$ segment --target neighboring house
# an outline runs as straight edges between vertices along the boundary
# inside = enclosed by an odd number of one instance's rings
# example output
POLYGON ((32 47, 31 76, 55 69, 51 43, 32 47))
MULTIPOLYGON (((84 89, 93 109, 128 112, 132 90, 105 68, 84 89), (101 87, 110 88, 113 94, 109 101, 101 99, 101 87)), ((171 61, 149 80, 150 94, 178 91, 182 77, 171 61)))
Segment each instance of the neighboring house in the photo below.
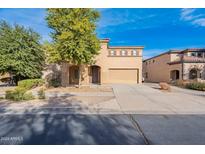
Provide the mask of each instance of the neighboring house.
POLYGON ((171 50, 169 51, 143 61, 143 77, 145 81, 150 82, 170 82, 178 80, 189 80, 198 79, 205 80, 205 49, 187 49, 185 50, 171 50))
MULTIPOLYGON (((142 51, 144 47, 140 46, 121 46, 113 47, 109 46, 109 39, 104 39, 100 41, 101 43, 101 49, 99 52, 100 54, 96 56, 95 62, 96 63, 90 66, 83 66, 81 70, 83 70, 81 83, 85 85, 90 84, 95 84, 118 83, 141 83, 142 81, 142 51)), ((79 67, 78 66, 66 63, 63 63, 62 67, 61 68, 62 72, 63 72, 61 76, 62 80, 61 81, 62 86, 67 86, 71 84, 78 84, 79 71, 79 67)))
POLYGON ((10 77, 8 73, 4 73, 6 74, 0 74, 0 83, 2 83, 2 80, 4 82, 9 80, 10 77))

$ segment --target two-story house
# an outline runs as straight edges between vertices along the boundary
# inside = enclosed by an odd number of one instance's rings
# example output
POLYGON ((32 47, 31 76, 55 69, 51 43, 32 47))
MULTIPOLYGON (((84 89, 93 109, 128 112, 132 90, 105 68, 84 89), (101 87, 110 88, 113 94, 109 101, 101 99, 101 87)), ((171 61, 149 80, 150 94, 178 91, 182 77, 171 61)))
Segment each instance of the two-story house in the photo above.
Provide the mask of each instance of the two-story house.
MULTIPOLYGON (((96 56, 95 61, 96 61, 94 65, 88 66, 83 66, 83 68, 81 68, 82 72, 81 83, 85 85, 94 83, 95 84, 119 83, 141 83, 142 81, 142 51, 144 47, 142 46, 109 46, 109 39, 104 39, 100 41, 101 47, 100 54, 96 56)), ((67 86, 71 84, 78 84, 79 72, 79 67, 75 65, 64 63, 62 67, 63 73, 61 77, 62 77, 62 84, 63 86, 67 86)))
POLYGON ((189 80, 198 79, 205 80, 205 49, 187 49, 185 50, 171 50, 167 52, 161 54, 145 60, 143 62, 143 77, 145 81, 152 82, 171 82, 177 80, 189 80))

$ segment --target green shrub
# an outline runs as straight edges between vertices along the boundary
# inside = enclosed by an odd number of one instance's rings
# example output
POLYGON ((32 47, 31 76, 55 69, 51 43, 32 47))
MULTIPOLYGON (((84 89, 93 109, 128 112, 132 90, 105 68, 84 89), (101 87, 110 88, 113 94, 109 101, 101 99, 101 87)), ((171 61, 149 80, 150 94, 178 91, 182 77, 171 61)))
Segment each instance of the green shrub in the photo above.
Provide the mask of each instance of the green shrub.
POLYGON ((6 91, 6 95, 5 98, 11 100, 16 101, 29 100, 34 99, 34 95, 33 97, 32 93, 26 93, 26 89, 24 88, 18 87, 13 90, 10 90, 6 91))
POLYGON ((29 93, 24 93, 23 98, 23 100, 32 100, 36 98, 32 95, 32 93, 31 92, 27 92, 29 93))
POLYGON ((41 88, 38 92, 38 98, 41 99, 45 99, 45 92, 43 88, 41 88))
POLYGON ((16 89, 12 90, 10 90, 6 91, 6 95, 5 98, 10 100, 19 101, 23 100, 23 97, 26 91, 26 89, 17 87, 16 89))
POLYGON ((186 84, 186 88, 191 89, 203 91, 205 91, 205 83, 195 82, 191 82, 193 83, 188 83, 186 84))
POLYGON ((61 86, 61 83, 59 79, 51 79, 49 82, 49 87, 57 87, 61 86))
POLYGON ((0 97, 0 100, 4 99, 4 97, 0 97))
POLYGON ((25 88, 27 90, 40 86, 42 86, 44 84, 44 80, 42 79, 27 79, 25 80, 19 81, 18 83, 18 87, 25 88))
POLYGON ((10 90, 6 91, 6 95, 5 98, 11 100, 15 101, 30 100, 34 99, 34 97, 31 92, 26 92, 29 90, 36 87, 41 86, 44 84, 44 80, 42 79, 26 79, 28 80, 23 80, 18 82, 18 87, 13 90, 10 90))

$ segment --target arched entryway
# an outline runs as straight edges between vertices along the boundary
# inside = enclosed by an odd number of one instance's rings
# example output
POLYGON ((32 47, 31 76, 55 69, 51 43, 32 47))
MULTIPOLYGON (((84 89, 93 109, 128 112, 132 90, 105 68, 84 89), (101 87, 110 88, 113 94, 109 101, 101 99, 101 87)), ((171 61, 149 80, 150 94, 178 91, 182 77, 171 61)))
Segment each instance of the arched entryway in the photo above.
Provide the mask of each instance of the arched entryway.
POLYGON ((101 82, 101 78, 100 77, 101 73, 101 69, 100 66, 94 65, 89 67, 91 68, 90 69, 91 73, 90 71, 91 75, 91 81, 89 82, 96 84, 100 84, 101 82))
POLYGON ((197 69, 191 69, 189 72, 189 79, 196 79, 198 77, 198 73, 197 69))
POLYGON ((69 69, 69 84, 78 84, 79 82, 79 67, 74 65, 72 66, 70 66, 69 69))
POLYGON ((180 74, 179 70, 172 70, 170 73, 171 78, 172 82, 174 80, 178 80, 180 78, 180 74))

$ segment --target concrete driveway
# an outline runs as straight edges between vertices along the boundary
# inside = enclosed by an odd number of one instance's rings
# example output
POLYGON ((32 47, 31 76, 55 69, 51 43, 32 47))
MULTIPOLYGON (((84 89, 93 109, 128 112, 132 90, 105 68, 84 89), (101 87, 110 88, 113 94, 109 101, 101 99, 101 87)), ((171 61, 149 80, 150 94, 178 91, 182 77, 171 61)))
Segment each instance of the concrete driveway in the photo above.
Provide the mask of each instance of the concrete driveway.
POLYGON ((137 85, 119 84, 114 84, 116 85, 112 85, 114 93, 116 97, 116 99, 120 108, 123 113, 132 114, 205 114, 205 96, 204 92, 186 90, 184 89, 173 87, 171 92, 167 92, 159 90, 157 84, 141 84, 137 85))

